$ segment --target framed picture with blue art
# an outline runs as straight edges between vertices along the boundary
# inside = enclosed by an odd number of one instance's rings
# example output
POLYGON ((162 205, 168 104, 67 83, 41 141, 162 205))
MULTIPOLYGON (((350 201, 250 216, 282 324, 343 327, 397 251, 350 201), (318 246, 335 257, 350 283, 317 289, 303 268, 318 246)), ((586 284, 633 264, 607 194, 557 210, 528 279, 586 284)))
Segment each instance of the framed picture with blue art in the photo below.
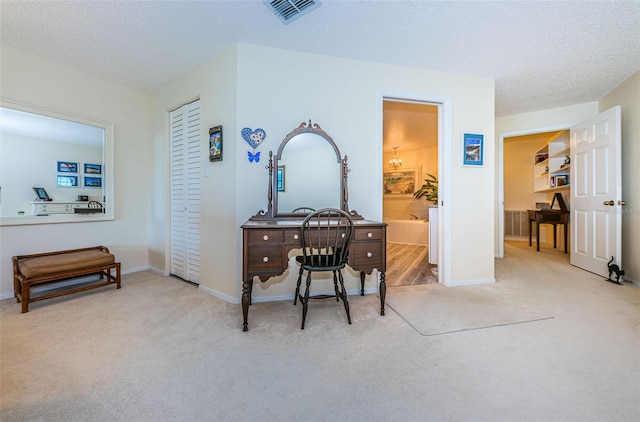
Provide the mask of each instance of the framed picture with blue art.
POLYGON ((93 188, 101 188, 102 186, 102 178, 98 177, 84 176, 84 187, 93 188))
POLYGON ((280 165, 282 166, 278 166, 277 173, 277 191, 280 192, 284 192, 285 190, 285 165, 280 165))
POLYGON ((222 126, 220 125, 209 129, 209 156, 210 162, 222 161, 223 153, 223 149, 222 126))
POLYGON ((58 161, 57 164, 57 172, 62 173, 78 173, 78 163, 76 162, 58 161))
POLYGON ((78 176, 66 175, 57 175, 57 182, 56 186, 59 187, 78 187, 78 176))
POLYGON ((484 135, 480 134, 476 134, 464 133, 463 138, 463 165, 470 166, 483 166, 483 151, 484 135))
POLYGON ((84 166, 84 173, 87 174, 102 174, 102 165, 98 164, 91 164, 85 163, 84 166))

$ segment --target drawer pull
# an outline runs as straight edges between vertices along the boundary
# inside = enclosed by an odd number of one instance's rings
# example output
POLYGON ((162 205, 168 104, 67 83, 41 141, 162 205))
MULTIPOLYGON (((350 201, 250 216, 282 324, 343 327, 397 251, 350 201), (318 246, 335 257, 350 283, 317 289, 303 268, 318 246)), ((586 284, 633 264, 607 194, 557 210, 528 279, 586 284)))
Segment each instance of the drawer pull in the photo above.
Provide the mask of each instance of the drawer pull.
POLYGON ((342 233, 341 237, 344 238, 345 238, 345 233, 342 233))
POLYGON ((270 238, 269 237, 268 235, 264 235, 263 238, 264 241, 266 241, 270 238))
POLYGON ((367 252, 367 257, 370 258, 373 256, 372 252, 367 252))
POLYGON ((367 237, 372 238, 373 236, 374 235, 370 232, 368 232, 367 237))
POLYGON ((270 259, 266 256, 264 257, 263 258, 263 262, 267 263, 269 260, 270 259))
POLYGON ((299 235, 297 234, 295 234, 294 237, 295 240, 298 240, 299 239, 299 235))

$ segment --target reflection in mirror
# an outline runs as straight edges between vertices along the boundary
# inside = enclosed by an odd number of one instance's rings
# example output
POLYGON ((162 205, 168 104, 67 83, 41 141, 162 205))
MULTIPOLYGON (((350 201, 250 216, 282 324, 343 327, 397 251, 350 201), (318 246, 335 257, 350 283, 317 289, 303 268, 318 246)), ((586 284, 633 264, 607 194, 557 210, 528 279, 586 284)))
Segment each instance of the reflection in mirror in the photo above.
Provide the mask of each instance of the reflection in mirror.
POLYGON ((331 144, 319 135, 311 133, 301 133, 290 139, 283 150, 277 165, 284 168, 281 187, 277 192, 277 214, 290 213, 295 209, 301 207, 307 207, 315 209, 328 208, 340 208, 341 195, 341 168, 339 158, 331 144))
POLYGON ((113 218, 113 152, 112 140, 114 128, 111 124, 6 101, 1 101, 0 109, 0 225, 44 224, 53 223, 104 220, 113 218), (86 211, 88 201, 98 201, 104 204, 104 212, 86 211), (36 187, 45 190, 52 201, 43 201, 33 192, 36 187))

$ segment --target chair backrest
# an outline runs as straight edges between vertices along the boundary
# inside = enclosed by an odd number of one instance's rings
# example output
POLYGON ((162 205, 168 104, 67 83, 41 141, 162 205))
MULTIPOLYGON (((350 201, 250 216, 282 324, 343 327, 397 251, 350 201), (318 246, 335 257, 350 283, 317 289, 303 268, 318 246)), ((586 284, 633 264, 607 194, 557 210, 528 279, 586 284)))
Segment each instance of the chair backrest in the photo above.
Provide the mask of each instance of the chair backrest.
POLYGON ((347 212, 339 209, 325 208, 311 213, 304 220, 302 226, 303 268, 313 271, 324 271, 340 269, 344 267, 347 261, 349 246, 353 236, 353 220, 347 212))
POLYGON ((298 207, 292 211, 292 213, 307 214, 316 211, 315 209, 308 207, 298 207))

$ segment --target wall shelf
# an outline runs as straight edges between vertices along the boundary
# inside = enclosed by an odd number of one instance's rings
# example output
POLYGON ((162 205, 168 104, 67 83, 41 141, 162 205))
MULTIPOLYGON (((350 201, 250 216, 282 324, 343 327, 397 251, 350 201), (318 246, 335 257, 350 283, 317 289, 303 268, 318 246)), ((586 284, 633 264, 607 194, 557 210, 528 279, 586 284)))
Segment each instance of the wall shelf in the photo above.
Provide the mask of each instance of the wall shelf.
POLYGON ((570 155, 569 144, 569 136, 568 131, 562 131, 555 136, 543 147, 535 152, 533 159, 533 188, 534 192, 543 192, 568 188, 570 185, 570 168, 569 159, 570 155))

